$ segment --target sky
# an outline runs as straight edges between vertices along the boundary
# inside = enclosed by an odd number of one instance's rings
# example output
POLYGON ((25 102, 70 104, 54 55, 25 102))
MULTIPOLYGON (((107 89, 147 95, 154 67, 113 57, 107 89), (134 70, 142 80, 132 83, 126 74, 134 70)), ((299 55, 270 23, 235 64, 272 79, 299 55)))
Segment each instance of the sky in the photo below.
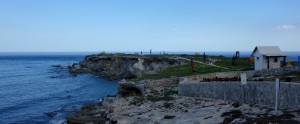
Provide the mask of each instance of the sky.
POLYGON ((113 51, 120 52, 127 51, 156 51, 252 51, 255 46, 279 46, 282 51, 300 51, 300 0, 200 0, 0 0, 0 52, 80 52, 113 51))

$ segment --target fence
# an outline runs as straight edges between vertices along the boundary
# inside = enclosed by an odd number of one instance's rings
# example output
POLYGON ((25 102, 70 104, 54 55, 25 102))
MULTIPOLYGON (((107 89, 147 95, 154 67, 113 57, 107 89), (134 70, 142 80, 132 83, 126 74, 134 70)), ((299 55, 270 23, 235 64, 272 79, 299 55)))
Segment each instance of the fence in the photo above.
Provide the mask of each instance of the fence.
MULTIPOLYGON (((194 97, 202 97, 220 99, 228 100, 247 103, 252 104, 256 104, 261 106, 272 107, 273 109, 275 102, 275 82, 249 82, 245 85, 243 85, 239 82, 210 82, 188 81, 182 81, 179 85, 179 95, 194 97)), ((278 105, 279 109, 283 109, 298 110, 300 109, 300 83, 282 82, 280 86, 278 101, 278 105)))

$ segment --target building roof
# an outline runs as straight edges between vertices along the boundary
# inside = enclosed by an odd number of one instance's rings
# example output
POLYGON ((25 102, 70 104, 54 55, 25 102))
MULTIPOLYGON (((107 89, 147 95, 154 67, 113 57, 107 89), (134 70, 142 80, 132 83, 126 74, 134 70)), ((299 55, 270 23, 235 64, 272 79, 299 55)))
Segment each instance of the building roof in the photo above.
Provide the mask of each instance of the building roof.
POLYGON ((254 50, 251 55, 252 56, 254 56, 254 54, 257 50, 260 54, 267 56, 288 56, 282 52, 278 46, 256 46, 254 50))

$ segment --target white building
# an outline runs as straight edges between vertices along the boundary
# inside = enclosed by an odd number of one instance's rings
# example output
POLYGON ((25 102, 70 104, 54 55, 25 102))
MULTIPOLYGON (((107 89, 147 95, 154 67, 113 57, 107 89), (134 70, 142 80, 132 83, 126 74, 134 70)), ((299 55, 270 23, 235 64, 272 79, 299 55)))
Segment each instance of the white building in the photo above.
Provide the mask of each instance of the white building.
POLYGON ((255 70, 269 69, 280 68, 281 66, 281 57, 285 58, 284 59, 284 67, 285 65, 286 59, 286 55, 282 52, 278 46, 256 46, 254 50, 251 55, 254 59, 255 65, 255 70))

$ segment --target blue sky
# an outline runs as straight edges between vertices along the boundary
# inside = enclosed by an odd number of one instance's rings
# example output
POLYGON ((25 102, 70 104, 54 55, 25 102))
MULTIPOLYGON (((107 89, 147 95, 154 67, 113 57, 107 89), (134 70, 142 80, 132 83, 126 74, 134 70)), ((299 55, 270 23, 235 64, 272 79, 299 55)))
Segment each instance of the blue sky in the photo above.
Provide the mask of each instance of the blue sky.
POLYGON ((115 0, 27 0, 0 0, 0 52, 78 52, 101 51, 147 51, 150 49, 157 51, 252 51, 255 46, 265 46, 274 45, 279 46, 284 51, 300 51, 300 0, 228 0, 224 1, 216 0, 115 0))

